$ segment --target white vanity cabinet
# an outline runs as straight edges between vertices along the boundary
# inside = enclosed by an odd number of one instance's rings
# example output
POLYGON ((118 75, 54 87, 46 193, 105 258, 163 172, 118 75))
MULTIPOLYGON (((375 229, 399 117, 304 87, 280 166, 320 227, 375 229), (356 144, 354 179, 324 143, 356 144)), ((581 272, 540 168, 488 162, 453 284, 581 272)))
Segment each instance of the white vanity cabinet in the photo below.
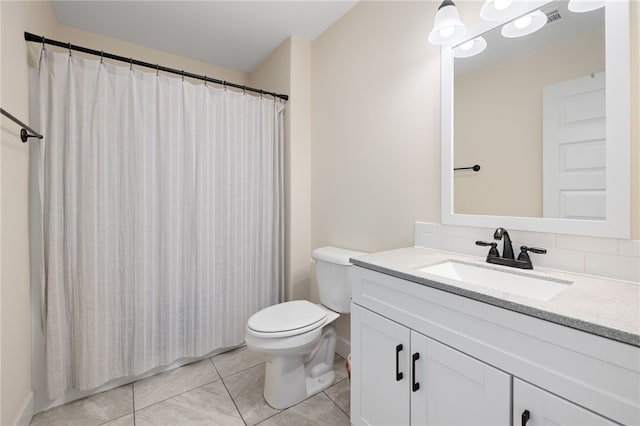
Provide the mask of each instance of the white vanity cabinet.
POLYGON ((351 420, 354 425, 518 425, 534 426, 551 424, 566 425, 640 425, 640 350, 636 347, 587 333, 361 267, 355 267, 352 298, 351 331, 352 380, 351 387, 351 420))
POLYGON ((360 397, 352 400, 352 420, 353 424, 390 425, 410 424, 421 425, 496 425, 509 423, 511 380, 509 375, 448 347, 364 308, 352 305, 352 358, 360 361, 352 364, 352 390, 360 397))

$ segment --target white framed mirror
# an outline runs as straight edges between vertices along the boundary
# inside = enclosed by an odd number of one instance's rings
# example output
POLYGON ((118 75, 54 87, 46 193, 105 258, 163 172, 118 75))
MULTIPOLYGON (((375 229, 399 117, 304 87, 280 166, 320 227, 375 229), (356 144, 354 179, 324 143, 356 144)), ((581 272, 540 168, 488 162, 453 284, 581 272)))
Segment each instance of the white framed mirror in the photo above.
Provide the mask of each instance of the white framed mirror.
POLYGON ((442 223, 469 226, 496 227, 518 230, 624 238, 630 236, 630 161, 629 156, 630 119, 629 0, 607 1, 604 8, 584 13, 574 13, 567 8, 568 0, 532 0, 525 11, 497 23, 485 23, 469 30, 455 45, 442 47, 442 223), (539 9, 546 15, 547 23, 535 33, 517 38, 504 38, 501 33, 504 25, 539 9), (454 49, 480 36, 486 40, 487 49, 472 57, 454 57, 454 49), (481 166, 479 171, 454 169, 477 165, 481 166))

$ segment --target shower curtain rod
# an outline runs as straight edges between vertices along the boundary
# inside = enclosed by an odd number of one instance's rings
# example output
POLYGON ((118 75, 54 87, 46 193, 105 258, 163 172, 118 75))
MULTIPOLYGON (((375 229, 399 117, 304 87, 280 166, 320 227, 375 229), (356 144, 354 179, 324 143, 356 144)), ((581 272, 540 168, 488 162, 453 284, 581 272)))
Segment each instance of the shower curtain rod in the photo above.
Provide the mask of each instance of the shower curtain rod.
POLYGON ((133 65, 145 67, 165 72, 179 75, 208 82, 252 92, 271 96, 285 100, 288 100, 288 95, 280 94, 233 83, 201 75, 190 73, 183 70, 179 70, 129 58, 105 52, 87 48, 69 43, 66 43, 50 39, 27 32, 25 32, 24 37, 26 41, 35 42, 52 45, 68 49, 69 51, 73 50, 123 62, 133 65))
POLYGON ((8 118, 17 124, 22 128, 20 133, 21 139, 23 143, 27 142, 29 137, 35 137, 38 139, 43 139, 43 136, 21 121, 5 110, 0 107, 0 113, 8 118))

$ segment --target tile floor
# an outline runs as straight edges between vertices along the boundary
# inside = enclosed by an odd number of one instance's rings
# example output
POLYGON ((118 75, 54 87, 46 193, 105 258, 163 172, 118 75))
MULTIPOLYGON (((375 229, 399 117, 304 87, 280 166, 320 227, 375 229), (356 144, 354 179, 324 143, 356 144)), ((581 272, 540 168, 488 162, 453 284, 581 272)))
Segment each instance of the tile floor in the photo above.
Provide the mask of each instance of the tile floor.
POLYGON ((286 410, 275 410, 265 403, 263 395, 265 359, 260 355, 244 347, 222 354, 154 376, 34 415, 31 425, 82 426, 96 425, 120 426, 175 425, 183 426, 192 425, 261 425, 265 426, 280 425, 349 425, 350 398, 349 385, 343 359, 336 354, 334 366, 335 378, 334 384, 326 390, 286 410))

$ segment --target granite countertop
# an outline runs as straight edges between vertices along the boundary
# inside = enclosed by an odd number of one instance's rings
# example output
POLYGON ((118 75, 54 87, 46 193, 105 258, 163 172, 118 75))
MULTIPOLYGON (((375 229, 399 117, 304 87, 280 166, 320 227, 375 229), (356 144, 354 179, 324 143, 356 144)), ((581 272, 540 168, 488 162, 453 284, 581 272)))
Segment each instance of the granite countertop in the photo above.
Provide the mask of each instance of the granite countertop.
POLYGON ((359 256, 351 259, 355 265, 486 303, 604 337, 635 346, 640 347, 640 287, 639 283, 610 279, 543 268, 525 271, 519 269, 487 264, 483 258, 436 250, 414 247, 410 247, 359 256), (449 280, 417 270, 421 268, 440 263, 447 260, 454 260, 487 266, 491 268, 518 274, 534 275, 547 280, 564 280, 573 282, 567 288, 547 301, 542 301, 469 284, 462 287, 449 280))

